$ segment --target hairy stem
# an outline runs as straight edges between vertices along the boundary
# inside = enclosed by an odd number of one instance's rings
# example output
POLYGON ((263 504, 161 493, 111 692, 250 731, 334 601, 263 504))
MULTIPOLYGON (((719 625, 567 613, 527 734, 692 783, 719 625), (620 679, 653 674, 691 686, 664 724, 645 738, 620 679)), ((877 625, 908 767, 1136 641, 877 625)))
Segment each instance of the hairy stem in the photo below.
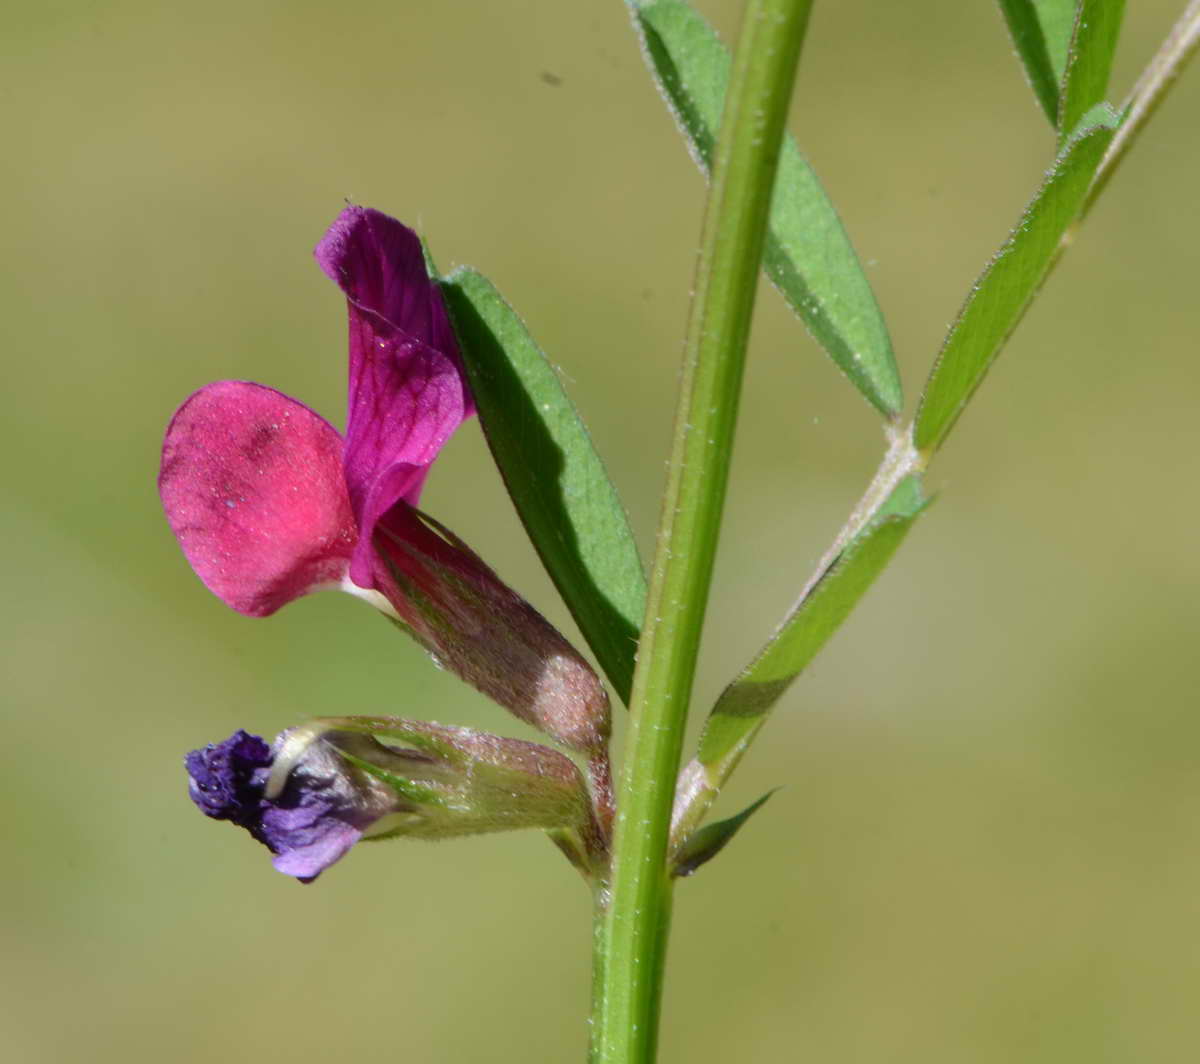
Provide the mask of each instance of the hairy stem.
POLYGON ((788 106, 811 0, 749 0, 746 6, 716 151, 686 343, 676 425, 644 626, 630 706, 631 721, 618 795, 610 896, 600 892, 595 971, 598 982, 593 1002, 592 1060, 601 1064, 647 1064, 654 1059, 671 897, 666 854, 675 783, 726 490, 747 343, 771 197, 788 106))

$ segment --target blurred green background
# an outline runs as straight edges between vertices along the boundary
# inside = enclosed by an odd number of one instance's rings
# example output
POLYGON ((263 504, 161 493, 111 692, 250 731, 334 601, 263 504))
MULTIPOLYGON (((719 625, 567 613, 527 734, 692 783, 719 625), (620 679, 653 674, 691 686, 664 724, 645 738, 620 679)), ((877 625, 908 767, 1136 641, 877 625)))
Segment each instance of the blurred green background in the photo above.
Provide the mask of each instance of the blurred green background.
MULTIPOLYGON (((589 968, 589 897, 573 872, 537 834, 364 847, 309 888, 273 872, 263 849, 190 807, 180 756, 243 725, 266 735, 314 715, 360 711, 417 716, 523 734, 503 713, 435 668, 367 608, 344 596, 314 596, 263 622, 235 616, 199 586, 168 532, 153 488, 161 433, 172 410, 194 387, 223 376, 267 381, 341 422, 345 349, 344 304, 309 252, 346 197, 390 211, 425 232, 444 267, 467 262, 485 271, 523 314, 583 412, 650 552, 704 189, 647 77, 621 3, 70 3, 17 0, 5 6, 1 44, 4 398, 3 834, 7 868, 0 890, 0 1053, 20 1063, 265 1060, 582 1061, 589 968)), ((1200 71, 1192 70, 1149 128, 928 477, 941 496, 870 597, 784 704, 721 808, 786 785, 723 857, 679 889, 663 1033, 664 1061, 999 1062, 1193 1061, 1200 1032, 1200 726, 1194 682, 1200 591, 1196 495, 1200 71)), ((817 4, 790 124, 838 204, 887 314, 911 400, 969 284, 1017 217, 1052 155, 1052 135, 1026 86, 994 3, 817 4)), ((729 514, 695 706, 698 715, 768 633, 866 481, 882 446, 877 420, 766 288, 757 316, 729 514)), ((471 423, 443 454, 423 501, 568 632, 575 633, 532 554, 471 423)), ((1183 4, 1178 0, 1131 3, 1113 93, 1122 95, 1183 4)), ((706 2, 699 6, 732 37, 740 4, 706 2)))

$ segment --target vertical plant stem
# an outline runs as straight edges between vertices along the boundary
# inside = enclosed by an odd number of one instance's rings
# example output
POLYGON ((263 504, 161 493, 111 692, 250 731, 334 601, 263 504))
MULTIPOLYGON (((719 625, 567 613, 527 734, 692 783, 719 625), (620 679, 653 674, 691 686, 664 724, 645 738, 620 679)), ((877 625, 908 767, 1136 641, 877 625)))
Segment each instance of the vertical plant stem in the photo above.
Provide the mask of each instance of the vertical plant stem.
POLYGON ((599 895, 591 1059, 598 1064, 648 1064, 654 1060, 671 897, 666 852, 674 788, 725 497, 747 342, 771 196, 789 101, 812 0, 747 0, 715 157, 685 351, 675 432, 645 621, 630 705, 631 721, 619 787, 610 893, 599 895))

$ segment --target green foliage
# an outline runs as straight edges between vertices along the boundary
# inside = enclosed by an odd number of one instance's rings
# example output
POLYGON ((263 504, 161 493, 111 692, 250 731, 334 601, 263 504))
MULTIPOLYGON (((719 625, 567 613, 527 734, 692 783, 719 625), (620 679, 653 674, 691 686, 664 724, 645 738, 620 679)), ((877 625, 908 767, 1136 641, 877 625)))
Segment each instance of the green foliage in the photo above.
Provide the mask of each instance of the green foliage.
POLYGON ((1074 0, 999 0, 1002 11, 1035 96, 1052 125, 1058 126, 1060 86, 1067 67, 1069 49, 1076 17, 1074 0))
MULTIPOLYGON (((763 261, 766 274, 817 340, 867 400, 886 416, 896 416, 902 404, 901 386, 885 324, 872 291, 838 215, 815 174, 790 136, 785 138, 778 165, 763 261)), ((730 68, 730 55, 710 25, 683 0, 651 0, 630 5, 647 63, 698 164, 707 175, 712 173, 714 148, 722 120, 730 68)))
POLYGON ((486 278, 471 269, 460 269, 443 280, 441 286, 457 333, 484 433, 518 512, 539 555, 606 674, 622 699, 628 702, 637 642, 645 605, 645 577, 625 511, 582 422, 553 370, 517 315, 486 278))
POLYGON ((690 876, 700 867, 712 859, 728 844, 743 825, 775 792, 769 791, 735 816, 703 826, 690 835, 681 847, 673 864, 673 875, 680 877, 690 876))
POLYGON ((1125 0, 1042 0, 999 0, 1005 19, 1035 95, 1051 123, 1058 130, 1060 147, 1066 143, 1088 110, 1104 99, 1125 7, 1125 0))
POLYGON ((899 482, 879 511, 877 517, 864 528, 818 577, 805 596, 798 602, 760 654, 722 694, 713 709, 702 735, 698 757, 710 780, 723 780, 764 722, 771 709, 839 627, 884 568, 927 503, 916 475, 910 475, 899 482))
POLYGON ((1081 0, 1079 7, 1066 68, 1062 80, 1059 105, 1059 143, 1064 144, 1089 110, 1103 101, 1105 97, 1124 12, 1125 0, 1081 0))
POLYGON ((1093 176, 1120 122, 1116 114, 1106 104, 1093 110, 1059 155, 1042 186, 1013 231, 979 278, 949 333, 929 378, 917 415, 915 441, 918 450, 929 454, 940 447, 993 361, 1020 320, 1057 255, 1060 239, 1079 213, 1093 176))

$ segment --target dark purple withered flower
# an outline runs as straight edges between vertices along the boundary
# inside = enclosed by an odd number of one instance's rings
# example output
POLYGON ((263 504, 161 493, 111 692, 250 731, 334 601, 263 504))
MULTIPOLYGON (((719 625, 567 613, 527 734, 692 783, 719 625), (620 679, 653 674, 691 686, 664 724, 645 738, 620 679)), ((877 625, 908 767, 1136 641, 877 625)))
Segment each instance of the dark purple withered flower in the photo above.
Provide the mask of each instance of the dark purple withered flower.
POLYGON ((193 800, 205 814, 215 819, 227 819, 240 826, 250 828, 258 823, 263 789, 273 761, 272 749, 259 737, 240 730, 223 742, 192 751, 185 757, 185 766, 190 776, 190 793, 193 800))
POLYGON ((240 730, 223 742, 190 752, 185 759, 193 802, 209 817, 228 820, 244 828, 275 855, 274 864, 278 870, 308 882, 341 857, 377 819, 394 810, 395 794, 382 787, 370 787, 369 777, 359 780, 341 766, 334 754, 322 745, 315 746, 312 753, 290 776, 281 794, 270 800, 265 795, 275 754, 263 739, 240 730))
POLYGON ((361 839, 401 836, 439 838, 525 827, 586 830, 589 819, 586 791, 577 766, 562 754, 536 744, 427 723, 390 718, 339 718, 282 733, 272 745, 243 731, 186 755, 192 801, 208 816, 237 823, 272 852, 275 869, 309 883, 361 839), (380 738, 397 740, 402 746, 386 745, 380 738))
POLYGON ((262 385, 241 381, 218 381, 194 393, 175 414, 165 438, 158 486, 169 522, 198 577, 228 606, 250 616, 266 616, 306 593, 336 587, 365 598, 402 625, 442 663, 519 716, 576 749, 595 751, 608 733, 608 697, 592 670, 567 641, 452 533, 415 508, 428 471, 440 450, 474 409, 454 335, 438 287, 428 276, 419 238, 401 223, 375 210, 348 206, 315 248, 318 264, 345 292, 349 314, 349 399, 345 437, 306 405, 262 385))

